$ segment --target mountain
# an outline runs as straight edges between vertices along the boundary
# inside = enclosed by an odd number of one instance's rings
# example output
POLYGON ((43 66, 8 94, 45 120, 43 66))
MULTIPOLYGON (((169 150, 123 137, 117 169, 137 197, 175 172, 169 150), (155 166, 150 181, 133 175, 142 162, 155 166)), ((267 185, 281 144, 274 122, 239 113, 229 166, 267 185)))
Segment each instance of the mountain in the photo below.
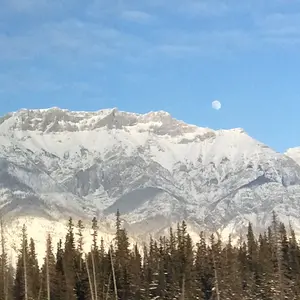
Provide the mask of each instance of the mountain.
POLYGON ((285 223, 291 221, 298 231, 300 227, 300 169, 295 152, 279 153, 252 138, 243 129, 215 130, 194 126, 175 119, 168 113, 162 111, 139 114, 124 112, 112 108, 95 112, 74 112, 57 108, 40 110, 21 110, 0 118, 0 213, 6 221, 6 227, 14 242, 13 235, 25 221, 30 231, 35 237, 39 226, 39 239, 43 241, 47 231, 57 232, 57 236, 62 234, 66 218, 82 219, 89 222, 96 215, 100 221, 102 234, 112 235, 115 211, 119 209, 126 226, 134 239, 143 239, 151 234, 160 234, 177 222, 185 218, 191 232, 197 235, 200 230, 218 231, 224 234, 232 233, 238 236, 250 220, 258 231, 267 225, 274 209, 285 223))

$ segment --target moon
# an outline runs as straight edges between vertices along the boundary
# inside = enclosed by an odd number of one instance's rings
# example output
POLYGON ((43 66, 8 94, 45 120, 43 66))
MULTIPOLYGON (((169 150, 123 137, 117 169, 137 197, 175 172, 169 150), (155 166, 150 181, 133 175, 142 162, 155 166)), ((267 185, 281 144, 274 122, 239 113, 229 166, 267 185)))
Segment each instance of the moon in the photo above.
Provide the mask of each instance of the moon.
POLYGON ((222 106, 220 101, 216 100, 212 102, 212 108, 216 110, 220 110, 222 106))

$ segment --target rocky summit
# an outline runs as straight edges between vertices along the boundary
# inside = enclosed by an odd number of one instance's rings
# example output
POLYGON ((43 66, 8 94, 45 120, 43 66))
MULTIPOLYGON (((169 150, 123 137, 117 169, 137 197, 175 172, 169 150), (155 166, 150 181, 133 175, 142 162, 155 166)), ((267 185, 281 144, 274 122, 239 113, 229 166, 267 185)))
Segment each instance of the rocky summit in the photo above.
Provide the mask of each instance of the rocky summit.
POLYGON ((194 126, 175 119, 167 112, 162 111, 139 114, 110 109, 93 112, 76 112, 55 108, 40 110, 21 110, 0 118, 0 195, 1 213, 9 233, 13 233, 19 225, 25 222, 33 235, 43 241, 46 231, 60 232, 68 216, 89 221, 95 216, 100 220, 103 232, 111 232, 115 212, 119 209, 125 225, 133 237, 142 238, 162 233, 178 221, 186 220, 190 231, 196 234, 203 229, 228 234, 238 235, 250 221, 258 231, 266 227, 274 209, 282 221, 292 223, 296 230, 300 227, 300 150, 291 148, 283 155, 251 137, 243 129, 215 130, 194 126))

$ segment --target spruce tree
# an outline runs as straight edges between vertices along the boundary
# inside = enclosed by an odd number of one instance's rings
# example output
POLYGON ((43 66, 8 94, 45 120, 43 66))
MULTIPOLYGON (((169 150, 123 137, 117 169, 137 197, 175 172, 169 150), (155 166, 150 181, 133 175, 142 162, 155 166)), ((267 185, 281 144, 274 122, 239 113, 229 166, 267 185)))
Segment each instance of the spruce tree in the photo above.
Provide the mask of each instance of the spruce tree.
POLYGON ((44 259, 44 263, 41 269, 41 297, 39 297, 39 299, 52 300, 60 299, 59 296, 59 289, 57 285, 56 263, 54 254, 53 253, 52 241, 51 236, 52 235, 48 234, 46 242, 46 251, 44 259))
POLYGON ((196 250, 194 267, 195 279, 195 287, 196 285, 195 291, 196 299, 204 299, 206 300, 211 299, 212 293, 214 275, 213 274, 213 269, 210 265, 209 260, 209 255, 204 232, 202 231, 200 234, 200 239, 196 246, 196 250))
POLYGON ((130 256, 129 243, 127 233, 125 229, 121 227, 120 213, 117 210, 116 219, 116 229, 115 244, 116 248, 115 253, 115 258, 116 264, 115 269, 117 280, 117 284, 119 296, 121 300, 125 300, 132 296, 131 290, 131 286, 130 261, 130 256))
POLYGON ((72 218, 70 218, 68 224, 68 230, 65 241, 65 246, 63 256, 63 262, 62 260, 63 266, 64 274, 66 285, 65 296, 65 300, 76 300, 76 277, 78 274, 76 268, 76 261, 77 255, 75 247, 75 243, 74 226, 72 218))
POLYGON ((55 295, 59 300, 63 300, 65 299, 67 287, 66 282, 66 278, 64 264, 64 250, 62 245, 62 241, 61 238, 57 244, 56 259, 56 264, 55 268, 56 272, 55 279, 56 277, 56 285, 57 287, 55 295))
POLYGON ((83 246, 84 248, 83 232, 84 228, 83 223, 80 219, 77 224, 77 231, 76 235, 78 236, 77 243, 77 247, 75 253, 75 262, 74 266, 76 275, 75 281, 75 285, 77 300, 82 300, 89 299, 90 291, 89 287, 88 276, 86 266, 84 262, 84 251, 83 246))
POLYGON ((28 284, 28 258, 29 254, 28 243, 27 230, 25 225, 23 225, 22 232, 22 239, 18 257, 16 269, 16 273, 14 287, 14 298, 20 300, 31 300, 30 297, 31 296, 28 284))
POLYGON ((41 292, 40 289, 40 271, 39 267, 36 253, 34 240, 30 237, 29 249, 27 261, 28 261, 28 266, 27 270, 28 278, 28 289, 30 297, 28 298, 34 300, 39 298, 41 292))

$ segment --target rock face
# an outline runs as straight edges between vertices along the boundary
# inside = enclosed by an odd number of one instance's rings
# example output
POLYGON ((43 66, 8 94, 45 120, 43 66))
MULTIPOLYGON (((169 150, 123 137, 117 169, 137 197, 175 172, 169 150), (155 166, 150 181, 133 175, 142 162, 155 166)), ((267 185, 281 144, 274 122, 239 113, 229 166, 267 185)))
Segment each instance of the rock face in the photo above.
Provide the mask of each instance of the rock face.
POLYGON ((300 167, 291 151, 281 154, 252 138, 241 129, 223 130, 216 131, 186 124, 173 118, 166 112, 151 112, 143 115, 118 111, 116 108, 94 112, 73 112, 56 108, 44 110, 22 110, 0 118, 0 214, 12 222, 17 218, 36 218, 58 222, 71 216, 88 220, 95 216, 109 224, 118 208, 127 227, 135 235, 146 236, 150 233, 159 233, 178 221, 185 219, 191 231, 197 232, 202 229, 238 234, 250 220, 257 229, 264 228, 271 216, 272 210, 276 210, 282 220, 291 221, 296 228, 300 225, 300 167))

